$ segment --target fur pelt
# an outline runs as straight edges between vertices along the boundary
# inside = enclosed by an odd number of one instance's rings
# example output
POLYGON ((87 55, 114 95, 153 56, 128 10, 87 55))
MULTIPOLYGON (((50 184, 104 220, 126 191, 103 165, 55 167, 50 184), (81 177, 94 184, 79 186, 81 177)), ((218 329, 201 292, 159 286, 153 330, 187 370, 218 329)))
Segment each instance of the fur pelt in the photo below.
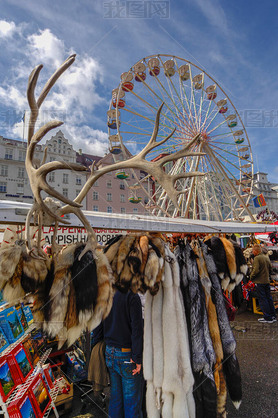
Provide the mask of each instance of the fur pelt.
POLYGON ((11 303, 18 300, 19 299, 23 299, 25 295, 25 292, 21 284, 21 280, 23 265, 23 260, 22 256, 21 256, 13 274, 11 277, 6 283, 3 290, 3 299, 8 302, 11 303))
POLYGON ((70 289, 70 283, 74 278, 71 271, 71 267, 74 262, 74 258, 77 248, 83 248, 78 244, 70 244, 58 252, 54 264, 54 278, 49 293, 49 299, 47 302, 47 306, 45 310, 45 320, 43 326, 44 330, 52 337, 59 335, 65 327, 65 323, 66 315, 72 315, 66 309, 76 309, 76 304, 68 306, 68 304, 70 289))
POLYGON ((227 259, 225 249, 221 239, 215 236, 210 237, 212 238, 207 239, 204 241, 207 246, 211 249, 214 260, 216 266, 217 272, 221 280, 221 285, 224 290, 226 290, 228 285, 229 285, 230 279, 229 268, 228 270, 227 259))
MULTIPOLYGON (((174 256, 166 246, 165 253, 166 259, 165 263, 164 278, 162 282, 164 292, 162 317, 163 321, 164 372, 162 389, 164 394, 164 403, 162 412, 164 411, 165 403, 169 401, 169 406, 173 401, 173 417, 177 417, 182 416, 181 411, 185 412, 185 416, 189 416, 188 405, 185 398, 178 395, 182 393, 185 395, 192 395, 194 381, 191 368, 189 348, 185 317, 183 313, 184 309, 182 306, 182 299, 179 292, 179 288, 175 285, 179 283, 179 271, 176 260, 174 256)), ((192 404, 193 400, 193 396, 189 396, 192 404)), ((195 404, 193 412, 195 417, 195 404)))
POLYGON ((152 314, 152 306, 154 298, 147 290, 146 295, 144 310, 144 328, 143 351, 143 369, 144 377, 146 381, 153 381, 153 343, 152 345, 153 337, 152 314))
MULTIPOLYGON (((91 288, 95 288, 91 292, 91 303, 88 299, 87 309, 83 311, 79 311, 77 323, 67 330, 67 344, 72 345, 85 329, 92 330, 98 326, 102 320, 107 317, 111 309, 114 295, 113 286, 114 281, 111 268, 107 258, 101 250, 96 250, 94 257, 94 261, 96 269, 96 275, 91 278, 91 288)), ((82 258, 86 256, 87 252, 82 258)))
POLYGON ((212 369, 215 362, 215 356, 209 332, 207 315, 204 294, 199 279, 196 257, 188 242, 185 249, 186 253, 187 276, 189 284, 189 294, 191 302, 190 319, 191 317, 191 331, 192 353, 192 362, 193 370, 200 373, 201 371, 211 379, 213 379, 212 369))
MULTIPOLYGON (((173 254, 167 249, 165 249, 165 263, 162 280, 158 292, 155 296, 151 296, 150 291, 146 293, 144 332, 144 343, 143 364, 144 376, 147 381, 147 408, 148 416, 157 417, 161 415, 166 418, 170 417, 177 418, 188 417, 192 418, 195 417, 195 405, 192 392, 194 379, 191 368, 189 347, 186 321, 179 286, 179 268, 173 254)), ((158 257, 156 251, 154 256, 158 257)))
POLYGON ((238 361, 235 353, 224 358, 223 369, 226 380, 227 387, 232 401, 237 410, 239 409, 242 399, 242 386, 240 369, 238 361))
POLYGON ((22 247, 18 245, 11 245, 4 248, 0 248, 0 290, 2 290, 4 286, 7 282, 13 275, 15 272, 17 266, 21 257, 22 257, 22 247))
POLYGON ((110 264, 111 264, 114 259, 115 259, 118 252, 119 247, 124 238, 122 235, 119 235, 111 239, 105 247, 103 251, 105 254, 110 264))
POLYGON ((226 309, 222 291, 217 274, 217 269, 216 264, 213 256, 206 244, 201 243, 202 250, 212 285, 212 299, 215 303, 220 333, 223 349, 224 357, 235 352, 236 347, 236 343, 230 325, 226 309))
POLYGON ((148 258, 145 268, 144 280, 145 284, 149 287, 153 287, 156 281, 157 276, 159 271, 159 259, 154 249, 151 248, 149 251, 148 258))
POLYGON ((54 278, 54 263, 52 262, 48 271, 48 273, 44 281, 39 288, 33 295, 34 299, 34 303, 32 312, 34 317, 34 320, 37 324, 37 326, 42 327, 44 322, 49 320, 50 311, 50 307, 49 298, 50 290, 52 286, 54 278))
POLYGON ((247 273, 248 269, 248 266, 242 250, 239 244, 233 241, 234 249, 235 249, 235 253, 237 268, 237 274, 235 279, 236 285, 238 285, 247 273))
POLYGON ((215 356, 209 332, 205 301, 205 296, 199 280, 196 260, 196 256, 188 243, 181 242, 175 251, 179 263, 181 275, 181 288, 187 320, 191 350, 191 362, 195 380, 193 393, 196 407, 196 416, 199 418, 216 418, 216 388, 213 373, 213 365, 215 361, 215 356))
POLYGON ((140 270, 141 272, 142 257, 143 257, 140 245, 139 244, 139 237, 137 237, 134 242, 128 255, 128 258, 127 258, 129 266, 133 275, 139 274, 140 270))
POLYGON ((136 236, 130 234, 130 235, 125 236, 125 237, 121 242, 119 246, 117 258, 117 267, 116 272, 119 276, 124 268, 124 264, 126 259, 136 238, 136 236))
POLYGON ((162 321, 163 299, 163 290, 161 285, 157 294, 153 299, 152 308, 152 343, 153 351, 155 354, 153 357, 153 384, 155 389, 156 401, 157 408, 161 409, 161 404, 162 388, 164 371, 164 367, 163 338, 163 326, 162 321))
POLYGON ((222 237, 220 238, 223 244, 225 250, 228 268, 229 269, 230 277, 233 280, 235 280, 236 276, 236 262, 234 245, 233 245, 232 241, 231 241, 226 238, 222 237))
POLYGON ((158 237, 159 236, 154 236, 150 234, 149 238, 149 242, 152 247, 156 252, 158 257, 165 257, 165 244, 162 238, 158 237))
POLYGON ((148 258, 149 244, 149 238, 146 236, 141 236, 139 239, 139 244, 142 254, 142 260, 140 268, 140 271, 141 275, 144 275, 144 272, 146 264, 148 258))

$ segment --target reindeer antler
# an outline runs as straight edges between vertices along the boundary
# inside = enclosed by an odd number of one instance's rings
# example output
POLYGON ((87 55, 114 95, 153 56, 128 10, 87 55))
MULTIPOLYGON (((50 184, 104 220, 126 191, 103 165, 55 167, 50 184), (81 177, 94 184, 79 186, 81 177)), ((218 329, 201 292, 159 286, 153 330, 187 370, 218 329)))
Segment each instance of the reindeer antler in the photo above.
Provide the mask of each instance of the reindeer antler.
MULTIPOLYGON (((109 172, 121 169, 140 169, 146 172, 155 178, 160 185, 164 188, 166 192, 177 208, 178 208, 177 198, 179 194, 185 193, 185 191, 181 191, 175 190, 175 183, 178 179, 197 176, 202 176, 205 174, 200 172, 182 173, 175 175, 167 174, 163 169, 164 165, 168 162, 189 156, 203 156, 205 153, 193 151, 193 145, 198 141, 200 134, 197 135, 187 144, 183 148, 156 161, 149 161, 145 158, 149 152, 155 148, 160 146, 170 139, 174 133, 175 129, 165 138, 157 143, 156 139, 158 133, 160 116, 164 103, 162 103, 158 110, 152 135, 147 145, 138 154, 127 160, 118 162, 108 166, 104 166, 98 170, 94 170, 94 163, 92 166, 90 175, 86 183, 74 201, 77 203, 81 203, 90 189, 98 178, 109 172)), ((69 213, 71 207, 66 206, 57 211, 62 214, 69 213)))
POLYGON ((197 135, 181 149, 154 162, 146 160, 146 156, 154 149, 162 145, 169 140, 174 133, 175 129, 164 139, 157 142, 157 138, 160 116, 163 105, 163 102, 158 110, 152 135, 148 143, 142 151, 130 159, 102 167, 96 171, 93 163, 90 176, 77 197, 72 202, 60 194, 47 184, 46 179, 46 175, 50 172, 57 169, 70 169, 78 171, 85 171, 87 168, 78 164, 55 161, 49 163, 45 163, 46 155, 46 150, 45 152, 42 165, 38 168, 33 164, 33 157, 36 144, 41 140, 46 133, 62 124, 61 121, 54 120, 47 123, 34 134, 34 129, 40 107, 51 88, 60 76, 75 60, 75 54, 67 59, 48 81, 42 91, 37 101, 34 93, 39 74, 42 68, 41 65, 35 68, 30 75, 29 80, 27 94, 31 112, 28 136, 28 147, 26 157, 26 169, 30 180, 30 184, 35 198, 35 202, 26 219, 26 229, 28 238, 28 226, 33 212, 39 210, 48 214, 54 220, 65 223, 69 223, 59 217, 64 214, 73 213, 81 220, 88 233, 88 241, 84 249, 79 258, 90 248, 93 252, 97 245, 97 241, 95 233, 92 227, 81 210, 81 203, 90 189, 98 178, 107 173, 113 171, 120 169, 140 169, 146 172, 155 179, 163 188, 178 210, 178 195, 186 192, 176 190, 175 185, 176 181, 181 178, 200 176, 205 174, 200 172, 182 173, 173 175, 166 173, 163 168, 166 163, 189 156, 200 156, 205 155, 205 153, 193 151, 193 146, 199 140, 200 134, 197 135), (40 194, 42 190, 66 204, 54 213, 44 202, 40 194))

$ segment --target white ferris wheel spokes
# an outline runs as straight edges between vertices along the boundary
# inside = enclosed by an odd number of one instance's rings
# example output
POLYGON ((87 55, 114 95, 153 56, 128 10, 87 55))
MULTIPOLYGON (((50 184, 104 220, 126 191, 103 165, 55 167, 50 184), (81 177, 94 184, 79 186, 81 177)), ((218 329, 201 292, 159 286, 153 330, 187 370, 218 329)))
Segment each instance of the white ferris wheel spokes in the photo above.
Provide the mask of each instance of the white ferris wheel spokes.
POLYGON ((204 176, 182 178, 176 181, 175 187, 180 192, 177 207, 171 201, 162 187, 146 173, 133 172, 133 181, 128 184, 132 198, 138 203, 138 190, 143 187, 149 201, 140 201, 150 213, 160 216, 183 217, 195 219, 214 220, 241 219, 246 215, 252 216, 248 206, 252 194, 253 174, 253 160, 249 140, 240 116, 233 104, 218 83, 202 69, 187 60, 169 55, 153 55, 140 60, 127 72, 122 74, 119 86, 113 90, 111 103, 107 114, 110 148, 115 160, 119 161, 139 152, 148 142, 152 134, 157 111, 162 102, 164 103, 160 119, 158 140, 165 138, 175 127, 175 133, 167 143, 157 148, 148 156, 155 161, 166 154, 172 153, 184 147, 199 133, 199 138, 192 150, 203 153, 203 155, 181 158, 165 165, 164 169, 172 174, 202 172, 204 176))

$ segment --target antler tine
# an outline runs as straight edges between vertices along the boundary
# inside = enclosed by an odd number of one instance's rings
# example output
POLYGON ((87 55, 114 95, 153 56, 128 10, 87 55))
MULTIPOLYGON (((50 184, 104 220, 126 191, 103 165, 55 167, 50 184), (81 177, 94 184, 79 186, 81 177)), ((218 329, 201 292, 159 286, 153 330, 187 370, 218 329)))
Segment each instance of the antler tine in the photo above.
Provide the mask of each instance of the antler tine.
POLYGON ((49 122, 39 129, 35 135, 33 135, 31 140, 27 148, 26 159, 25 164, 28 175, 29 174, 28 170, 29 166, 33 166, 33 157, 37 143, 42 139, 45 134, 51 130, 60 126, 64 123, 63 122, 54 120, 49 122))
POLYGON ((37 101, 38 109, 41 105, 49 92, 58 79, 67 69, 67 68, 73 64, 75 60, 76 54, 71 54, 64 62, 55 72, 49 79, 46 83, 37 101))
POLYGON ((40 72, 43 67, 43 65, 37 65, 31 73, 28 80, 27 93, 27 97, 31 113, 29 121, 28 132, 28 144, 29 144, 33 135, 34 131, 35 124, 38 116, 38 111, 39 111, 34 92, 35 92, 35 89, 40 72))

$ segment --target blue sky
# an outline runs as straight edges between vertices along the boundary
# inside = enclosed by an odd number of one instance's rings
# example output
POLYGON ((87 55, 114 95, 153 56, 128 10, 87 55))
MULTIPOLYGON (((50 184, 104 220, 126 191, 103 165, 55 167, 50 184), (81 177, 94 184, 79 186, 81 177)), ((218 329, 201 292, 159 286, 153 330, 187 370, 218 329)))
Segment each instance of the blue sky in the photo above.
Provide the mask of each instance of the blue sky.
POLYGON ((48 0, 12 0, 1 1, 0 20, 0 135, 21 140, 23 133, 21 116, 28 107, 26 96, 27 78, 33 67, 40 63, 44 65, 38 85, 39 88, 56 68, 71 53, 77 53, 76 63, 62 77, 44 105, 40 123, 54 116, 64 121, 63 131, 73 144, 74 148, 100 155, 108 148, 107 137, 106 112, 109 107, 112 89, 118 86, 121 74, 142 58, 152 54, 170 54, 189 60, 202 68, 216 80, 227 93, 241 115, 248 133, 253 153, 254 169, 267 172, 270 180, 278 183, 278 153, 277 130, 278 125, 277 36, 277 19, 278 5, 276 1, 240 0, 227 1, 211 0, 132 1, 126 2, 107 1, 68 0, 55 2, 48 0), (156 8, 157 13, 151 14, 150 9, 142 14, 142 6, 156 8), (168 7, 169 15, 165 16, 167 9, 158 9, 164 6, 168 7))

